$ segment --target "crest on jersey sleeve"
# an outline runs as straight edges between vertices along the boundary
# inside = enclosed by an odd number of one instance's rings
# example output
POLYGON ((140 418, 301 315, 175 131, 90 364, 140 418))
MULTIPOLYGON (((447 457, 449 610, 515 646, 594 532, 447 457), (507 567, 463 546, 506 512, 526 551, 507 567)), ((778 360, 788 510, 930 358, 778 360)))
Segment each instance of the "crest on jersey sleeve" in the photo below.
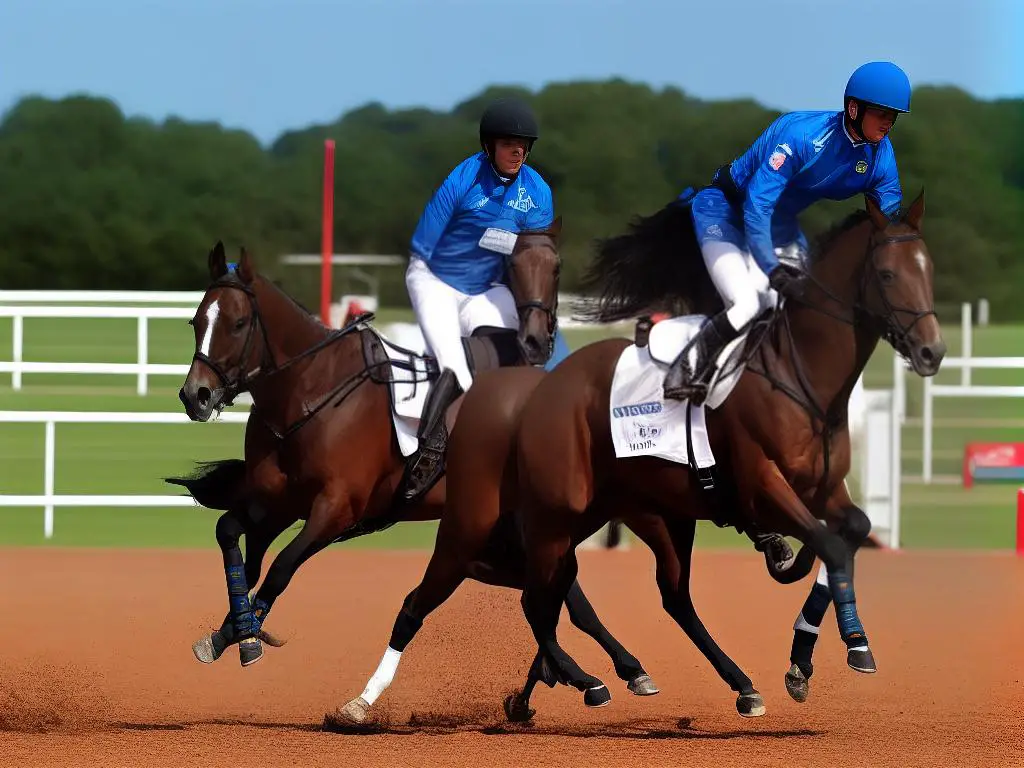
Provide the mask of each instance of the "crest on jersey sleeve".
POLYGON ((793 155, 791 147, 787 143, 778 144, 768 160, 770 167, 777 172, 783 165, 788 157, 793 155))

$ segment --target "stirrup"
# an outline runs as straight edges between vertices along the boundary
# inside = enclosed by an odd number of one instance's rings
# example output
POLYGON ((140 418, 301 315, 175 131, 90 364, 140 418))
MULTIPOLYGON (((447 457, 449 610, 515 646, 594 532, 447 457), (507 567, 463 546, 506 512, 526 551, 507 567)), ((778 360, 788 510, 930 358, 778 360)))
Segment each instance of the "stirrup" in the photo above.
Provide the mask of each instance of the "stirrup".
POLYGON ((407 501, 412 501, 428 491, 440 478, 443 474, 445 469, 445 455, 444 440, 438 446, 436 441, 423 441, 419 449, 410 459, 406 469, 402 493, 403 498, 407 501))

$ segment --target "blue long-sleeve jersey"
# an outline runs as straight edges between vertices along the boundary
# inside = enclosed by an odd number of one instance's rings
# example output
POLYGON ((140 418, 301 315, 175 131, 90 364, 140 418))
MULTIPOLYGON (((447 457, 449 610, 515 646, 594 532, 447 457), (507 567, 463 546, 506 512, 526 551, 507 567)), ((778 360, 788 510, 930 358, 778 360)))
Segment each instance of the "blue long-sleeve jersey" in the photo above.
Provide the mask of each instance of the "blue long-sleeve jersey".
POLYGON ((784 114, 775 120, 743 155, 732 162, 730 172, 744 199, 742 214, 747 244, 754 259, 767 275, 778 263, 774 253, 772 231, 798 231, 797 215, 819 199, 843 200, 865 192, 890 216, 899 209, 902 197, 895 155, 888 136, 876 145, 854 141, 847 131, 841 112, 821 111, 804 111, 784 114))
POLYGON ((513 232, 547 228, 553 221, 552 193, 548 185, 536 171, 524 164, 512 184, 506 184, 494 171, 485 153, 481 152, 466 159, 455 168, 431 197, 412 236, 411 252, 425 261, 434 275, 463 293, 473 295, 483 293, 503 276, 506 257, 500 253, 480 247, 479 242, 488 227, 513 232))

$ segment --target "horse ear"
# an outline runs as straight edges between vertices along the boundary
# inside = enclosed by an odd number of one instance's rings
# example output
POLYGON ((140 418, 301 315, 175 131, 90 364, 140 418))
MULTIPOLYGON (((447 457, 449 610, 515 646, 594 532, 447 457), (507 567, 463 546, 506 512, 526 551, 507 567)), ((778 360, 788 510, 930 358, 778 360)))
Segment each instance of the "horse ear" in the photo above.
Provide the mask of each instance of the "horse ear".
POLYGON ((255 266, 251 257, 244 245, 240 250, 240 256, 237 273, 242 281, 247 284, 251 283, 255 275, 255 266))
POLYGON ((888 217, 871 197, 866 195, 865 200, 866 209, 872 222, 877 230, 881 231, 886 229, 891 222, 888 217))
POLYGON ((921 231, 921 225, 925 211, 924 189, 923 186, 918 196, 913 202, 904 218, 907 223, 917 231, 921 231))
POLYGON ((214 281, 218 280, 227 273, 227 268, 225 250, 222 242, 218 241, 212 250, 208 253, 208 267, 211 280, 214 281))
POLYGON ((560 237, 562 229, 562 218, 560 215, 556 217, 550 226, 548 232, 556 238, 560 237))

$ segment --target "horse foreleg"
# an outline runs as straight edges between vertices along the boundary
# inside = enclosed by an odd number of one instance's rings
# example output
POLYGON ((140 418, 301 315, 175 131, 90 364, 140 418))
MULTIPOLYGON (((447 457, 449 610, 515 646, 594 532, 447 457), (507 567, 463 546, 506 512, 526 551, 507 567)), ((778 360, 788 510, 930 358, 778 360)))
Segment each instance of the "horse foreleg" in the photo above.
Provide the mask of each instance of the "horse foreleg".
MULTIPOLYGON (((785 677, 786 689, 796 702, 805 702, 809 694, 809 680, 813 673, 812 655, 820 630, 821 623, 832 599, 829 587, 827 568, 823 562, 819 568, 816 580, 794 624, 794 634, 790 658, 791 666, 785 677)), ((846 498, 845 503, 838 513, 843 516, 836 531, 845 542, 850 550, 846 568, 853 578, 855 554, 870 533, 870 521, 865 513, 846 498)), ((855 670, 869 673, 876 671, 873 656, 868 648, 848 648, 848 664, 855 670)))
POLYGON ((799 538, 819 556, 826 568, 830 597, 836 606, 837 620, 841 636, 848 648, 848 665, 857 671, 874 672, 874 662, 868 644, 867 636, 857 610, 853 577, 850 567, 852 560, 850 547, 842 536, 827 529, 814 518, 781 474, 773 462, 766 462, 761 466, 758 476, 764 498, 782 512, 795 529, 799 538), (866 659, 870 661, 870 667, 855 665, 866 659))
POLYGON ((239 545, 239 539, 245 532, 245 513, 235 508, 224 513, 218 520, 216 526, 216 539, 222 552, 229 604, 228 613, 220 629, 203 637, 193 645, 193 652, 197 659, 204 663, 211 663, 219 658, 227 647, 235 642, 239 643, 240 660, 243 667, 258 661, 262 654, 259 641, 255 636, 257 629, 250 602, 243 557, 239 545))
MULTIPOLYGON (((243 559, 238 545, 240 536, 244 534, 246 551, 243 564, 243 579, 234 578, 235 590, 245 588, 248 601, 248 590, 258 582, 263 558, 270 544, 294 519, 271 518, 263 517, 256 523, 250 510, 243 514, 233 510, 222 516, 217 525, 217 541, 223 553, 226 577, 230 568, 236 568, 243 559)), ((197 659, 204 663, 211 663, 217 660, 229 646, 242 640, 235 626, 233 606, 229 604, 229 609, 219 629, 205 635, 193 644, 193 652, 197 659)), ((258 629, 256 637, 267 640, 271 645, 280 646, 282 642, 258 629)), ((232 581, 228 579, 229 603, 232 599, 232 581)))
POLYGON ((710 635, 696 612, 690 591, 690 577, 696 524, 693 519, 667 521, 656 514, 645 514, 628 520, 631 529, 652 549, 656 562, 656 579, 662 598, 663 607, 682 629, 719 675, 737 695, 736 707, 742 717, 757 717, 765 714, 764 701, 750 679, 718 645, 710 635))
MULTIPOLYGON (((556 633, 561 607, 578 573, 578 567, 570 536, 567 532, 539 531, 527 525, 527 541, 528 563, 526 585, 521 600, 522 607, 541 651, 547 659, 559 681, 584 692, 584 703, 591 707, 604 706, 610 702, 611 696, 605 684, 597 678, 585 673, 571 657, 558 645, 556 633)), ((549 515, 550 509, 537 512, 537 518, 544 518, 543 527, 549 529, 555 514, 549 515)))
POLYGON ((393 681, 402 655, 428 616, 449 598, 470 574, 470 563, 483 549, 495 523, 491 518, 475 515, 465 518, 457 514, 449 514, 442 518, 438 530, 435 547, 421 583, 407 595, 394 623, 388 645, 380 662, 360 695, 332 713, 326 715, 324 723, 326 727, 361 725, 368 719, 370 709, 393 681))
POLYGON ((564 600, 572 624, 595 640, 611 657, 617 676, 622 680, 627 682, 627 689, 633 694, 642 696, 655 695, 659 690, 636 657, 623 647, 601 622, 592 605, 583 592, 578 580, 574 580, 564 600))
MULTIPOLYGON (((260 631, 275 601, 287 587, 298 568, 313 555, 330 545, 334 539, 352 523, 353 517, 350 499, 344 491, 336 490, 332 492, 322 492, 314 502, 309 518, 296 536, 275 558, 253 600, 252 611, 256 632, 260 631)), ((258 654, 262 656, 263 650, 258 637, 254 637, 258 654)))

